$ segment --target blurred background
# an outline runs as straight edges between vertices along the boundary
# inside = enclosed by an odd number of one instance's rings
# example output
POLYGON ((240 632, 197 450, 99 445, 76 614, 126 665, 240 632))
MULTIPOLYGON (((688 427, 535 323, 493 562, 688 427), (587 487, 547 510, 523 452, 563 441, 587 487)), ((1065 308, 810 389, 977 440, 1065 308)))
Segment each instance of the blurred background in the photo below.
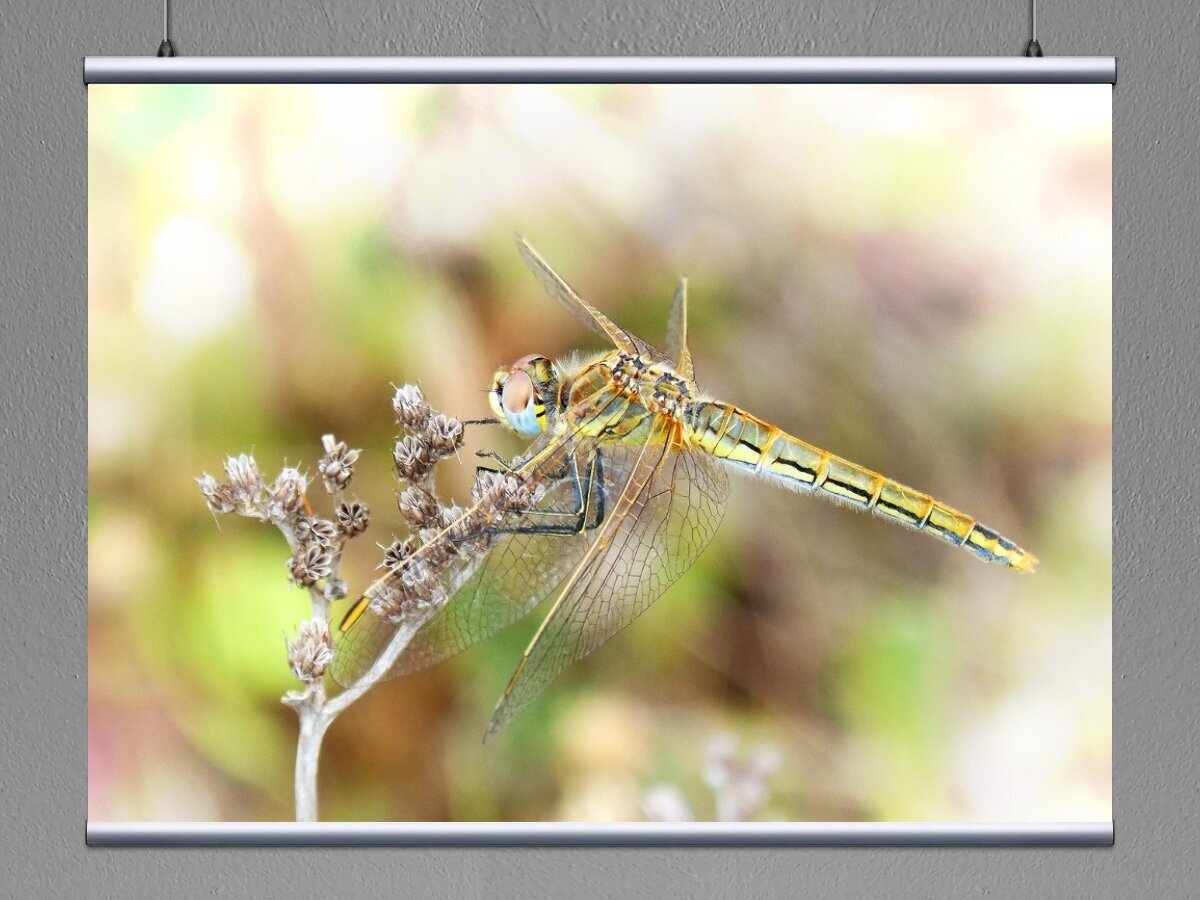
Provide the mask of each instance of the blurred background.
MULTIPOLYGON (((390 467, 392 383, 420 382, 434 406, 465 418, 488 414, 484 392, 496 367, 528 353, 558 354, 602 345, 542 294, 513 247, 520 230, 583 295, 630 329, 660 344, 677 276, 690 275, 691 344, 700 385, 809 441, 927 492, 995 527, 1041 557, 1039 573, 1022 578, 901 527, 739 477, 720 533, 694 568, 640 620, 563 676, 497 740, 480 743, 487 719, 540 615, 425 673, 381 684, 332 725, 321 758, 321 815, 328 820, 633 820, 661 809, 664 788, 700 819, 715 815, 705 773, 713 740, 772 756, 761 820, 1107 821, 1111 816, 1111 89, 1107 86, 898 86, 94 86, 89 89, 89 817, 93 820, 290 820, 296 717, 278 698, 294 686, 283 644, 309 612, 307 593, 286 582, 286 544, 272 527, 209 513, 193 479, 239 451, 252 452, 270 479, 285 462, 314 471, 325 431, 364 451, 352 489, 374 512, 368 537, 354 542, 341 572, 361 589, 394 534, 403 534, 390 467)), ((468 498, 473 459, 439 473, 443 495, 468 498)), ((516 439, 476 428, 467 445, 515 452, 516 439)))

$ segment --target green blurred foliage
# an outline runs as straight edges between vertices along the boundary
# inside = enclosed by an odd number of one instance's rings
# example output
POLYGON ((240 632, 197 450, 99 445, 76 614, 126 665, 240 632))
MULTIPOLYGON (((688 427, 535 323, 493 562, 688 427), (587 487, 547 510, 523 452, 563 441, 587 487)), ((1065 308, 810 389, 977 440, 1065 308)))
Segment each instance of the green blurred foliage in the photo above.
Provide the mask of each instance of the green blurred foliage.
MULTIPOLYGON (((293 685, 282 644, 307 614, 307 596, 286 582, 283 539, 255 521, 211 517, 193 479, 239 451, 252 452, 270 477, 285 462, 313 470, 326 431, 365 451, 352 487, 374 512, 369 538, 352 545, 342 571, 361 589, 399 524, 390 469, 390 383, 420 382, 437 407, 466 418, 483 415, 492 370, 520 356, 602 346, 541 294, 511 245, 519 230, 590 300, 653 343, 661 341, 675 279, 690 275, 690 332, 700 385, 806 439, 929 492, 993 525, 1042 557, 1039 574, 1023 579, 882 521, 737 477, 723 529, 696 565, 637 623, 570 670, 496 741, 482 745, 483 727, 539 616, 429 671, 380 685, 339 719, 326 739, 321 771, 322 813, 328 819, 638 819, 649 787, 673 782, 706 817, 705 748, 714 733, 775 747, 782 758, 763 817, 802 820, 1079 820, 1111 817, 1111 152, 1109 88, 1107 87, 92 86, 89 96, 89 814, 92 819, 288 819, 296 720, 278 698, 293 685)), ((491 431, 472 433, 462 466, 443 466, 439 489, 461 501, 469 490, 473 449, 520 450, 520 440, 491 431)))

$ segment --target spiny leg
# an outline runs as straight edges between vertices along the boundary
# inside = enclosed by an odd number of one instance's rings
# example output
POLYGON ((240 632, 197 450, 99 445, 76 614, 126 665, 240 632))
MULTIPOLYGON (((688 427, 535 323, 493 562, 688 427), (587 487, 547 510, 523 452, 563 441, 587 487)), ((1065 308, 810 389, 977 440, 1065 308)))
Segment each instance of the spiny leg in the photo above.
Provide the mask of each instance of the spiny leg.
MULTIPOLYGON (((477 450, 475 454, 478 458, 490 460, 500 466, 500 470, 504 473, 511 473, 513 469, 509 462, 494 451, 486 450, 477 450)), ((476 469, 477 473, 483 471, 493 472, 498 471, 481 466, 476 469)))
MULTIPOLYGON (((478 458, 490 460, 500 467, 499 471, 509 475, 517 472, 519 465, 515 466, 495 451, 485 450, 477 450, 475 454, 478 458)), ((547 473, 545 477, 553 482, 567 478, 570 474, 569 463, 564 462, 547 473)), ((488 471, 493 472, 498 470, 489 469, 485 467, 477 467, 477 471, 488 471)))
POLYGON ((565 464, 572 491, 574 508, 567 510, 536 508, 516 511, 517 516, 526 519, 532 516, 571 520, 553 524, 533 524, 527 521, 510 527, 494 526, 485 529, 485 533, 498 535, 517 534, 551 534, 567 536, 594 529, 604 521, 605 511, 602 454, 597 450, 588 462, 586 474, 581 479, 578 459, 571 457, 565 464), (596 503, 592 502, 593 491, 597 493, 596 503))

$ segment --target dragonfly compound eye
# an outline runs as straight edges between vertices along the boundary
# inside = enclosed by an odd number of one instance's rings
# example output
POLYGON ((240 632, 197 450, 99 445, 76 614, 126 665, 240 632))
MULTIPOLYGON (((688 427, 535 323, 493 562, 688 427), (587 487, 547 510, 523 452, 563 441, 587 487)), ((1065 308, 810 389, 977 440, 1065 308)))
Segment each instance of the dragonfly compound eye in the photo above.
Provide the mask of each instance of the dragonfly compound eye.
POLYGON ((518 370, 513 372, 505 382, 502 391, 502 404, 506 413, 522 413, 533 403, 533 382, 526 372, 518 370))
POLYGON ((529 374, 522 369, 515 369, 504 382, 500 392, 500 405, 503 416, 512 427, 521 434, 532 436, 539 434, 542 430, 545 413, 544 407, 539 398, 533 381, 529 374))

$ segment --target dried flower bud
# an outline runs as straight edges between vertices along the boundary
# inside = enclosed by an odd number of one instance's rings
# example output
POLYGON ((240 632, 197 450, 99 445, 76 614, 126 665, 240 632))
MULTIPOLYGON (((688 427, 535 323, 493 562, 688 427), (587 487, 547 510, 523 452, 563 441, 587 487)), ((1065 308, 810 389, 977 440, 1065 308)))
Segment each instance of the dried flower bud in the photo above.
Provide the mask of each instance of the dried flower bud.
POLYGON ((438 568, 443 567, 447 562, 458 554, 457 547, 441 527, 436 526, 422 529, 417 533, 421 544, 421 559, 438 568))
POLYGON ((352 478, 354 466, 359 458, 360 450, 348 448, 344 442, 336 441, 333 435, 329 434, 322 437, 325 454, 318 464, 318 469, 323 479, 326 489, 331 493, 344 489, 352 478))
POLYGON ((354 537, 367 529, 369 522, 369 510, 366 504, 359 501, 353 501, 347 502, 343 501, 336 506, 335 514, 338 530, 347 537, 354 537))
POLYGON ((407 599, 402 601, 400 607, 400 619, 410 619, 415 618, 425 613, 432 605, 430 602, 422 598, 407 599))
POLYGON ((397 474, 400 478, 410 481, 418 481, 424 478, 432 468, 434 462, 429 445, 423 436, 413 434, 406 436, 395 444, 393 458, 397 474))
POLYGON ((441 515, 443 527, 447 529, 450 538, 457 543, 463 542, 474 536, 484 523, 483 517, 476 514, 472 511, 456 505, 452 505, 443 509, 441 515))
POLYGON ((401 595, 409 605, 404 611, 410 614, 425 609, 430 606, 442 606, 447 598, 441 579, 440 570, 423 560, 417 560, 402 572, 399 580, 401 595))
POLYGON ((252 504, 264 488, 264 480, 253 457, 244 453, 236 457, 228 457, 224 465, 229 486, 233 493, 234 499, 240 504, 252 504))
POLYGON ((404 385, 396 390, 393 400, 393 405, 396 417, 397 423, 407 428, 415 430, 423 430, 431 415, 431 410, 421 389, 414 385, 404 385))
POLYGON ((492 487, 491 501, 499 510, 509 512, 524 512, 534 507, 544 497, 545 487, 539 482, 530 482, 519 476, 512 474, 504 474, 492 487))
POLYGON ((411 599, 420 599, 429 600, 440 586, 440 581, 436 567, 427 559, 421 558, 409 565, 401 574, 399 583, 405 596, 411 599))
POLYGON ((462 423, 454 418, 439 414, 431 419, 427 427, 427 436, 432 453, 437 457, 443 459, 454 455, 463 444, 464 436, 464 429, 462 423))
POLYGON ((399 568, 412 555, 416 548, 416 542, 414 538, 410 537, 402 541, 397 539, 390 546, 385 549, 383 560, 381 567, 391 570, 399 568))
POLYGON ((430 609, 433 604, 423 599, 403 598, 397 594, 391 594, 386 601, 382 599, 372 601, 372 611, 392 623, 397 624, 423 616, 430 609))
POLYGON ((342 578, 331 577, 327 579, 324 591, 325 598, 330 601, 335 601, 343 599, 348 595, 349 591, 348 582, 342 578))
POLYGON ((690 807, 679 788, 672 784, 660 784, 650 789, 642 799, 642 811, 647 821, 660 822, 689 822, 694 820, 690 807))
POLYGON ((708 756, 704 769, 704 780, 713 789, 717 810, 717 816, 720 821, 748 821, 758 812, 767 798, 770 778, 780 765, 780 756, 775 748, 767 746, 756 747, 745 761, 737 759, 737 743, 732 736, 722 734, 713 738, 708 749, 708 756))
POLYGON ((302 682, 311 683, 320 680, 329 664, 333 661, 334 651, 328 623, 322 619, 305 620, 300 624, 296 639, 292 641, 285 641, 289 664, 296 677, 302 682))
POLYGON ((302 545, 310 544, 322 547, 330 547, 333 543, 338 531, 333 522, 317 517, 310 517, 306 516, 300 518, 295 525, 295 533, 298 540, 302 545))
POLYGON ((368 589, 366 596, 370 597, 369 604, 369 609, 376 615, 394 623, 399 620, 403 598, 389 580, 380 582, 368 589))
POLYGON ((234 511, 236 505, 231 488, 227 485, 221 484, 212 476, 206 473, 200 478, 196 479, 201 492, 210 508, 214 513, 227 514, 234 511))
POLYGON ((414 528, 421 528, 440 521, 440 506, 434 496, 419 486, 412 485, 399 495, 398 502, 399 511, 414 528))
POLYGON ((317 581, 330 575, 332 570, 332 555, 326 548, 318 544, 308 544, 297 551, 288 561, 289 571, 291 579, 294 583, 308 587, 315 585, 317 581))
POLYGON ((500 472, 486 469, 479 469, 476 474, 472 489, 472 495, 476 503, 488 505, 492 504, 503 488, 504 475, 500 472))
POLYGON ((371 598, 370 607, 375 614, 395 623, 421 615, 445 603, 447 596, 441 583, 439 574, 422 559, 415 561, 403 571, 398 579, 390 579, 371 588, 368 594, 371 598))
POLYGON ((282 470, 268 492, 268 515, 275 520, 286 519, 303 511, 305 507, 305 492, 308 484, 306 476, 295 468, 287 467, 282 470))

